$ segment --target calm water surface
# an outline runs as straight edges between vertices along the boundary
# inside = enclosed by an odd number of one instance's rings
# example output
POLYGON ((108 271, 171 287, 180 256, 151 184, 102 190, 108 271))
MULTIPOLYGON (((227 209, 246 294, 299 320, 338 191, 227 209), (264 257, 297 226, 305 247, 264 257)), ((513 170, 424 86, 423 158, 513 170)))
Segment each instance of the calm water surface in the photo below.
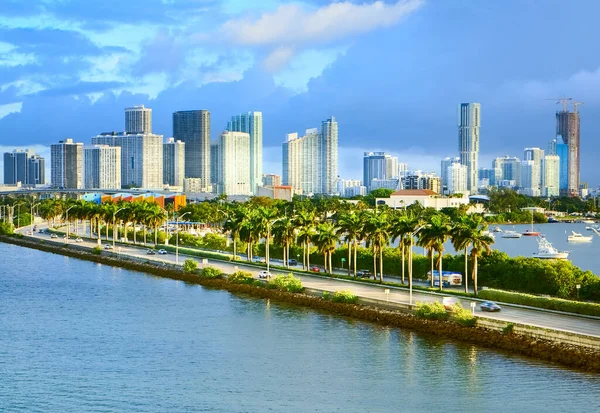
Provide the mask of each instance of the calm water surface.
POLYGON ((231 294, 51 254, 0 244, 0 412, 439 412, 533 412, 600 411, 600 376, 589 375, 510 355, 311 311, 231 294))

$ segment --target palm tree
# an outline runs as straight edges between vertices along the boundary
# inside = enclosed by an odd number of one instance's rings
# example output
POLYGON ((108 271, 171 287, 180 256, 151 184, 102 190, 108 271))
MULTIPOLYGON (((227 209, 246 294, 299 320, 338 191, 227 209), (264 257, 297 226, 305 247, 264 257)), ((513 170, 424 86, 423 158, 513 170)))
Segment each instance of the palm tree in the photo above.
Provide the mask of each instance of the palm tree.
POLYGON ((361 236, 363 223, 359 214, 354 211, 344 213, 340 214, 337 222, 339 227, 338 232, 345 237, 344 240, 348 246, 348 276, 350 276, 352 262, 354 262, 354 267, 353 269, 354 277, 356 277, 357 267, 357 241, 361 236), (352 252, 354 248, 354 261, 352 261, 352 252))
POLYGON ((265 259, 267 263, 267 267, 270 262, 270 251, 271 227, 276 218, 279 216, 278 210, 272 207, 260 206, 257 210, 257 221, 258 225, 259 237, 265 237, 265 259))
POLYGON ((313 210, 301 209, 297 214, 294 220, 294 223, 298 229, 298 241, 302 243, 303 249, 303 269, 310 270, 310 246, 316 225, 317 219, 313 210))
POLYGON ((289 249, 291 245, 295 238, 295 227, 293 222, 291 218, 285 215, 284 217, 276 221, 273 226, 273 230, 272 230, 275 242, 281 245, 283 249, 283 256, 284 264, 287 268, 289 265, 289 249))
POLYGON ((451 232, 451 240, 454 248, 457 252, 463 250, 464 250, 464 263, 465 267, 464 274, 464 289, 465 293, 468 293, 468 248, 470 244, 470 240, 468 238, 468 234, 479 226, 479 222, 471 216, 465 215, 460 215, 454 222, 451 232))
POLYGON ((334 252, 339 239, 336 226, 329 222, 321 222, 316 228, 316 233, 314 236, 314 242, 318 249, 324 256, 325 269, 331 275, 333 274, 332 267, 332 253, 334 252))
POLYGON ((240 232, 242 224, 247 213, 245 206, 236 204, 236 207, 232 207, 228 208, 225 212, 225 219, 222 228, 223 232, 228 232, 233 242, 233 250, 234 260, 237 260, 237 241, 240 236, 240 232))
MULTIPOLYGON (((154 243, 155 248, 158 243, 158 237, 159 227, 166 221, 167 217, 165 212, 159 205, 155 204, 150 204, 147 209, 147 221, 149 225, 153 227, 154 243)), ((114 227, 113 230, 114 233, 114 227)))
MULTIPOLYGON (((402 267, 401 274, 403 285, 405 282, 405 266, 406 252, 412 247, 413 241, 413 234, 421 224, 420 220, 414 212, 408 211, 403 211, 400 213, 396 212, 392 217, 391 226, 391 237, 394 242, 398 239, 399 241, 398 247, 401 251, 402 267)), ((409 262, 409 279, 412 279, 412 266, 409 262)))
POLYGON ((365 229, 364 230, 368 244, 372 247, 373 251, 374 265, 374 279, 376 279, 377 269, 377 258, 379 255, 379 268, 380 282, 383 282, 383 251, 386 246, 389 245, 390 235, 389 231, 390 231, 389 221, 387 212, 383 211, 375 212, 369 211, 366 215, 365 229))
MULTIPOLYGON (((430 219, 429 225, 428 225, 421 230, 419 240, 422 241, 422 245, 430 250, 431 257, 433 260, 433 251, 437 251, 438 255, 437 263, 439 274, 439 288, 441 291, 443 287, 442 272, 442 258, 444 249, 444 245, 451 233, 451 228, 449 219, 446 215, 440 214, 435 214, 430 219)), ((432 287, 433 285, 433 268, 432 270, 432 287)))

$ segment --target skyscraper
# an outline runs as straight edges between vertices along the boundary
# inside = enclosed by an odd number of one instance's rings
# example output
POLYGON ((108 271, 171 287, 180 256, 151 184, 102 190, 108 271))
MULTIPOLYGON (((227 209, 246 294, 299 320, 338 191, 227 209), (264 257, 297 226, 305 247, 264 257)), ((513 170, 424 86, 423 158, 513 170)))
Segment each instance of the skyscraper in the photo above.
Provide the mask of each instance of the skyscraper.
POLYGON ((531 188, 535 188, 533 192, 539 194, 533 196, 540 196, 542 192, 543 164, 542 166, 544 155, 544 150, 537 148, 525 148, 524 153, 524 161, 528 161, 530 160, 534 162, 534 168, 536 169, 532 174, 532 179, 535 179, 531 183, 531 188))
POLYGON ((541 193, 539 185, 540 179, 540 169, 534 160, 525 160, 521 162, 521 178, 520 193, 530 196, 540 196, 541 193))
POLYGON ((250 160, 251 156, 250 145, 251 136, 247 133, 226 131, 221 134, 219 142, 220 167, 219 174, 221 180, 219 183, 220 193, 228 195, 253 195, 250 183, 251 175, 250 160))
POLYGON ((121 189, 121 148, 116 146, 100 145, 92 145, 94 146, 84 147, 84 180, 86 189, 121 189))
POLYGON ((518 157, 513 157, 505 156, 496 158, 493 162, 493 168, 495 172, 495 176, 494 180, 496 185, 501 186, 500 183, 503 181, 513 181, 515 187, 519 187, 521 182, 520 183, 521 171, 521 161, 518 157))
POLYGON ((559 188, 561 194, 567 194, 568 186, 568 144, 563 143, 562 136, 558 136, 556 139, 552 139, 549 143, 548 148, 548 155, 557 155, 559 158, 559 188))
POLYGON ((7 184, 13 185, 19 182, 23 185, 27 185, 29 180, 29 158, 34 154, 28 150, 16 149, 11 152, 4 153, 4 183, 7 184))
POLYGON ((163 183, 167 185, 183 187, 185 168, 185 144, 181 141, 177 141, 173 138, 169 138, 166 143, 163 144, 163 183))
POLYGON ((448 169, 452 164, 456 163, 460 163, 460 158, 458 157, 455 158, 447 157, 441 161, 441 171, 440 175, 442 188, 442 193, 446 193, 448 189, 448 169))
POLYGON ((138 133, 152 133, 152 108, 147 108, 143 105, 139 106, 135 106, 125 109, 125 132, 137 134, 138 133))
POLYGON ((333 116, 331 118, 322 122, 321 129, 321 151, 322 149, 321 164, 322 172, 323 176, 321 193, 326 194, 335 194, 337 190, 338 166, 338 124, 333 116))
POLYGON ((556 111, 556 118, 557 122, 556 131, 557 136, 561 136, 564 143, 568 145, 568 156, 567 187, 565 195, 572 196, 579 196, 580 166, 580 120, 576 102, 574 112, 569 112, 566 106, 560 111, 556 111))
POLYGON ((372 182, 374 180, 387 180, 393 178, 398 178, 398 158, 390 155, 384 152, 364 152, 363 163, 363 183, 367 188, 370 191, 375 188, 371 188, 372 182))
POLYGON ((447 175, 447 190, 449 194, 465 193, 469 192, 467 188, 467 176, 468 170, 467 166, 463 165, 459 163, 452 163, 447 166, 446 177, 447 175))
POLYGON ((207 110, 190 110, 188 111, 180 111, 173 113, 173 136, 175 140, 179 140, 185 143, 185 178, 200 178, 202 187, 204 191, 208 191, 211 184, 210 129, 210 112, 207 110))
POLYGON ((76 143, 71 139, 66 139, 56 144, 51 144, 51 183, 53 187, 68 189, 84 189, 84 164, 83 143, 76 143))
POLYGON ((45 184, 45 158, 42 157, 34 153, 28 160, 28 185, 41 185, 45 184))
POLYGON ((250 183, 253 193, 256 193, 258 186, 262 185, 262 143, 263 139, 262 116, 262 112, 255 111, 242 114, 232 117, 227 126, 227 130, 232 131, 249 133, 250 137, 250 159, 251 181, 250 183))
POLYGON ((123 133, 109 132, 111 133, 103 133, 92 138, 92 145, 102 145, 117 146, 121 148, 121 183, 123 187, 134 187, 150 189, 163 189, 163 136, 147 133, 143 134, 123 133))
POLYGON ((542 175, 542 196, 551 197, 559 196, 560 192, 560 159, 558 155, 546 155, 543 160, 542 167, 543 174, 542 175))
POLYGON ((466 165, 468 169, 467 174, 467 187, 471 194, 477 193, 478 175, 478 165, 479 143, 480 137, 479 133, 480 121, 480 103, 463 103, 459 105, 458 126, 458 147, 460 155, 460 160, 461 164, 466 165))

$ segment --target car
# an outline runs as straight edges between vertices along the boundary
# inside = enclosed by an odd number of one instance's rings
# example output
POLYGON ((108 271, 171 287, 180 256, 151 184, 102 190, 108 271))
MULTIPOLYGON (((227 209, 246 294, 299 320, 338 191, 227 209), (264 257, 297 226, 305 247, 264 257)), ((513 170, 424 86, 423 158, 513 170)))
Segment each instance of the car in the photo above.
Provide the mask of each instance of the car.
POLYGON ((53 232, 50 236, 50 238, 57 238, 59 237, 55 234, 53 232))
POLYGON ((263 257, 258 257, 256 256, 252 258, 252 262, 257 263, 266 263, 266 259, 263 257))
POLYGON ((148 255, 154 255, 157 253, 154 250, 150 249, 148 249, 146 253, 148 255))
POLYGON ((310 271, 315 272, 320 272, 321 270, 318 266, 314 266, 310 268, 310 271))
POLYGON ((258 273, 258 277, 262 279, 266 279, 271 277, 271 273, 269 271, 263 270, 258 273))
POLYGON ((454 297, 443 297, 442 302, 443 305, 446 310, 452 310, 457 303, 458 305, 459 301, 454 297))
POLYGON ((82 243, 83 241, 83 239, 79 237, 77 238, 76 239, 77 244, 78 243, 82 243))
POLYGON ((357 277, 362 278, 368 278, 372 277, 372 273, 368 270, 359 270, 357 273, 357 277))
POLYGON ((47 232, 43 230, 39 230, 40 235, 41 234, 45 233, 47 232))
POLYGON ((499 312, 502 308, 494 302, 492 301, 485 301, 480 304, 480 307, 481 311, 494 312, 499 312))
POLYGON ((110 244, 105 244, 104 247, 105 250, 108 250, 113 249, 112 245, 110 244))
POLYGON ((288 261, 288 265, 291 266, 297 266, 298 263, 297 260, 293 259, 289 259, 288 261))
POLYGON ((158 250, 158 254, 161 255, 166 255, 169 253, 165 250, 163 249, 159 249, 161 250, 158 250))

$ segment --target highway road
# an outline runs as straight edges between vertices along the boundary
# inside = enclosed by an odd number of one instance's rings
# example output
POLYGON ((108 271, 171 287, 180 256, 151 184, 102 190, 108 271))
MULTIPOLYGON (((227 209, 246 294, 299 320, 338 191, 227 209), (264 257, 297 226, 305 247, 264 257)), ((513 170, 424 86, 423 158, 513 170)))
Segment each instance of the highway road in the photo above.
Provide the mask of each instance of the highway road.
MULTIPOLYGON (((464 308, 471 308, 471 301, 476 303, 475 314, 493 319, 518 323, 593 336, 600 337, 600 319, 588 318, 510 306, 503 306, 502 311, 495 313, 481 312, 478 301, 460 298, 459 300, 464 308)), ((387 300, 391 303, 405 304, 409 303, 409 293, 407 289, 396 289, 388 287, 336 279, 330 279, 322 275, 295 274, 302 282, 305 287, 325 291, 333 292, 343 290, 348 290, 360 297, 382 300, 387 300), (389 288, 389 293, 386 298, 385 290, 389 288)), ((160 262, 164 262, 174 264, 176 260, 175 253, 164 255, 147 255, 148 248, 141 246, 121 245, 117 244, 114 253, 160 262)), ((222 262, 208 258, 208 264, 202 264, 200 257, 188 257, 180 254, 179 259, 180 266, 188 258, 192 258, 199 263, 199 267, 210 266, 218 268, 227 273, 235 271, 236 267, 250 272, 257 277, 259 272, 264 269, 237 263, 222 262)), ((413 303, 441 301, 443 295, 419 292, 415 291, 413 295, 413 303)), ((41 234, 37 232, 32 235, 33 237, 57 243, 61 245, 66 242, 63 238, 50 238, 50 234, 41 234)), ((85 239, 76 245, 92 248, 98 246, 98 242, 85 239)), ((112 245, 112 241, 102 240, 102 245, 112 245)), ((283 271, 276 270, 270 272, 274 275, 283 271)), ((29 229, 21 228, 20 231, 24 233, 29 229)), ((76 243, 72 238, 69 243, 76 243)))

